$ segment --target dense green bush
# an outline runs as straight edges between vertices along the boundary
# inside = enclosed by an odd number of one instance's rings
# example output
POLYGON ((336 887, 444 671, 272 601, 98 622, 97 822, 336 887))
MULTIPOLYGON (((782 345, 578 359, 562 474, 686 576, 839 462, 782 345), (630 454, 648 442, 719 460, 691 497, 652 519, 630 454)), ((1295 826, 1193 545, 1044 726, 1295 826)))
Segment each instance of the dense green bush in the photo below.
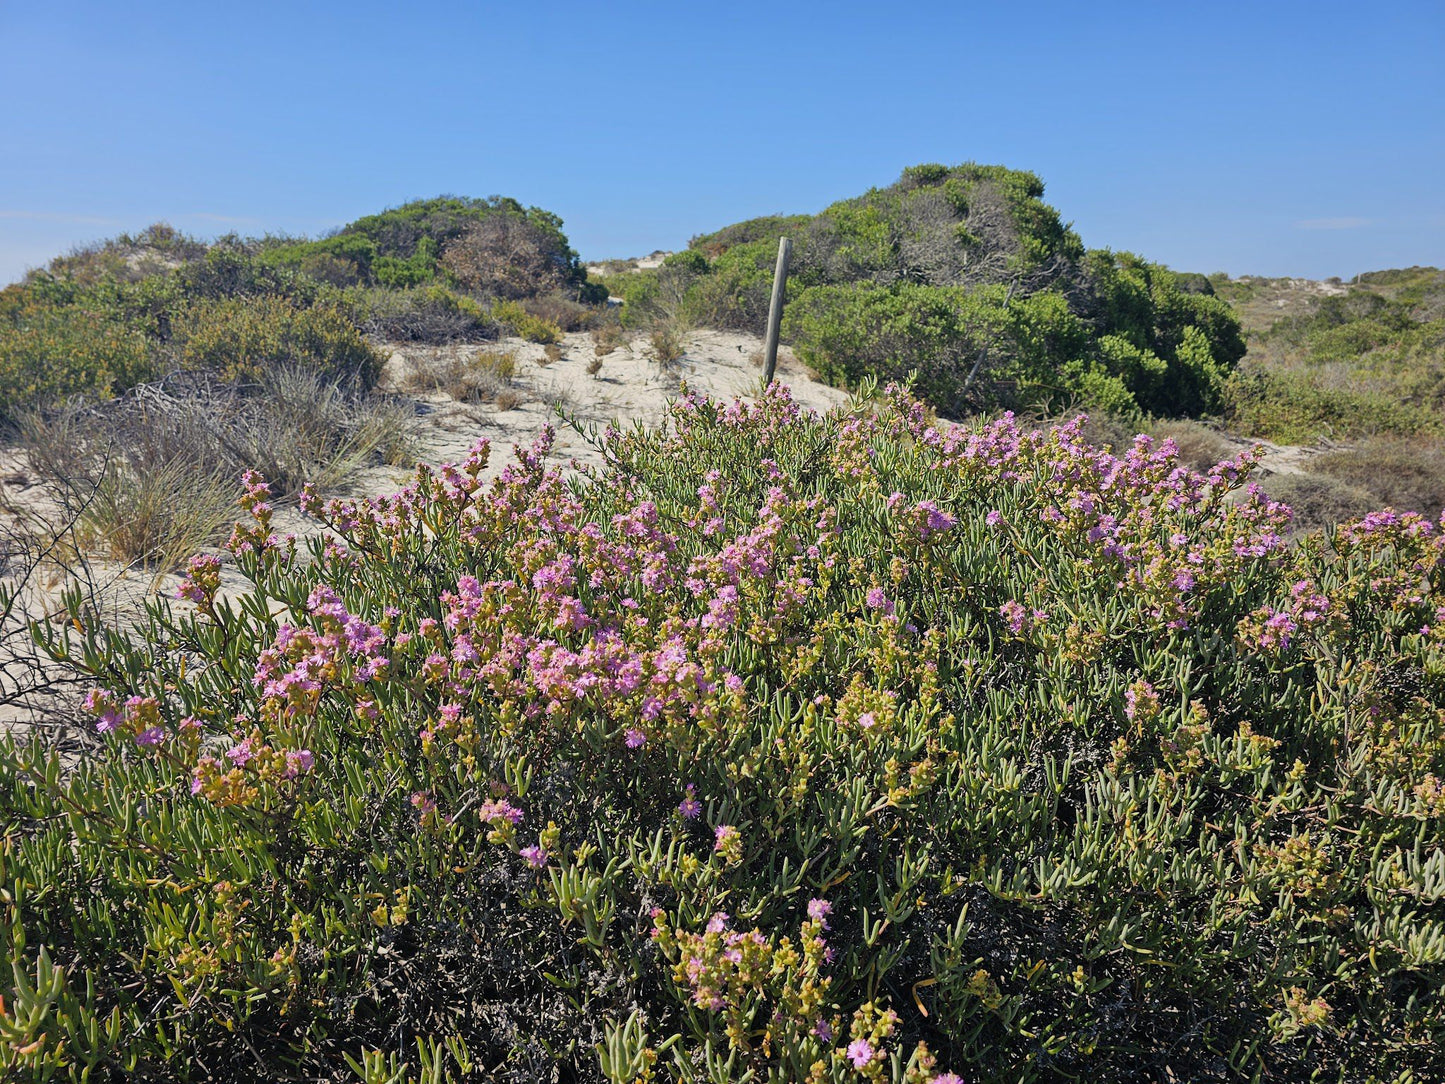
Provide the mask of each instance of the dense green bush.
POLYGON ((12 421, 28 405, 74 394, 108 395, 113 388, 123 387, 152 374, 152 364, 145 337, 126 324, 105 314, 78 308, 57 309, 20 296, 19 287, 6 291, 14 301, 0 305, 0 422, 12 421))
MULTIPOLYGON (((824 286, 801 290, 786 312, 785 327, 800 356, 827 380, 851 387, 870 375, 897 380, 916 371, 919 391, 939 408, 956 414, 987 405, 1061 407, 1081 402, 1116 413, 1173 415, 1202 412, 1218 403, 1224 380, 1206 333, 1192 325, 1181 328, 1172 347, 1161 354, 1129 337, 1125 331, 1099 336, 1089 321, 1073 312, 1062 294, 1047 290, 1016 298, 1002 285, 970 289, 905 283, 887 287, 863 285, 824 286)), ((1160 345, 1157 334, 1137 336, 1160 345)))
POLYGON ((678 254, 650 275, 609 278, 608 285, 625 300, 623 321, 636 327, 669 292, 682 295, 675 308, 693 322, 759 332, 766 321, 778 238, 787 234, 795 243, 786 295, 791 316, 784 331, 799 353, 830 380, 853 385, 865 374, 885 379, 918 370, 920 390, 942 409, 957 412, 1001 406, 1052 409, 1070 401, 1132 414, 1191 415, 1220 409, 1225 379, 1245 352, 1236 317, 1203 276, 1181 276, 1126 253, 1086 252, 1080 239, 1043 200, 1043 183, 1032 173, 969 164, 912 166, 894 185, 838 202, 817 215, 753 219, 694 239, 684 262, 678 254))
POLYGON ((936 432, 907 397, 823 419, 801 415, 776 385, 761 402, 725 408, 685 396, 663 430, 606 435, 606 473, 571 484, 543 467, 546 437, 490 484, 479 482, 486 448, 383 502, 305 504, 334 530, 303 548, 274 532, 263 484, 251 478, 230 549, 251 593, 218 597, 219 563, 196 560, 175 607, 158 603, 137 631, 108 628, 77 593, 45 637, 93 678, 99 748, 69 771, 45 743, 0 742, 0 914, 17 978, 0 1023, 0 1062, 18 1079, 99 1072, 180 1079, 343 1079, 347 1062, 367 1080, 959 1081, 1426 1081, 1445 1061, 1445 524, 1383 513, 1293 550, 1281 538, 1289 512, 1242 489, 1248 459, 1196 475, 1144 439, 1117 459, 1081 444, 1074 429, 1028 434, 1007 419, 978 432, 936 432))
POLYGON ((502 197, 484 199, 445 196, 414 201, 354 221, 330 237, 314 241, 275 239, 264 248, 264 259, 275 265, 293 268, 338 285, 376 285, 392 288, 407 288, 427 284, 441 274, 452 284, 480 294, 510 298, 531 296, 565 287, 592 303, 603 301, 588 287, 586 273, 563 232, 561 219, 555 214, 502 197))
POLYGON ((265 295, 248 298, 232 298, 196 303, 180 314, 175 330, 179 359, 182 367, 212 371, 227 381, 258 382, 265 372, 288 365, 306 368, 337 383, 370 387, 375 381, 385 358, 364 339, 344 309, 325 303, 301 309, 283 298, 265 295))

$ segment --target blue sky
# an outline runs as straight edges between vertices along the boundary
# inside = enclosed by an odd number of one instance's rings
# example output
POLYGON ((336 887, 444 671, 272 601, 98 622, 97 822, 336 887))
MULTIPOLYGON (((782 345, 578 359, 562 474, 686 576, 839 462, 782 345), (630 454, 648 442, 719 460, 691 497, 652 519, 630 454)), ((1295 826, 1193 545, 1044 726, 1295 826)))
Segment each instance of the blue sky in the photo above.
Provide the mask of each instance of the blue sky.
POLYGON ((435 193, 505 194, 561 213, 574 246, 589 260, 682 246, 690 236, 754 214, 812 210, 892 179, 908 164, 974 160, 1036 171, 1050 200, 1091 245, 1131 250, 1182 269, 1320 277, 1445 259, 1445 2, 1057 3, 640 3, 374 3, 118 4, 0 0, 0 284, 76 244, 164 220, 195 234, 322 231, 387 206, 435 193))

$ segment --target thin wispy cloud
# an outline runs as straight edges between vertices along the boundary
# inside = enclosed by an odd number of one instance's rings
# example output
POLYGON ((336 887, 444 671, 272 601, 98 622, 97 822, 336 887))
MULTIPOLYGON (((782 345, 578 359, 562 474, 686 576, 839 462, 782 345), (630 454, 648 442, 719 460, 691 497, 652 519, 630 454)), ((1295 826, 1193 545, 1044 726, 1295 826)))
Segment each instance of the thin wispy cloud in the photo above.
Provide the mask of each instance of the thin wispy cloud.
POLYGON ((121 224, 118 220, 104 217, 63 213, 20 210, 0 210, 0 219, 52 222, 74 224, 115 226, 121 224))
POLYGON ((1300 220, 1294 223, 1295 228, 1307 230, 1348 230, 1361 228, 1372 224, 1374 220, 1362 217, 1341 216, 1343 217, 1329 217, 1300 220))
POLYGON ((188 220, 197 220, 227 225, 253 225, 259 223, 260 219, 249 216, 234 216, 208 212, 190 212, 175 216, 179 219, 188 220))

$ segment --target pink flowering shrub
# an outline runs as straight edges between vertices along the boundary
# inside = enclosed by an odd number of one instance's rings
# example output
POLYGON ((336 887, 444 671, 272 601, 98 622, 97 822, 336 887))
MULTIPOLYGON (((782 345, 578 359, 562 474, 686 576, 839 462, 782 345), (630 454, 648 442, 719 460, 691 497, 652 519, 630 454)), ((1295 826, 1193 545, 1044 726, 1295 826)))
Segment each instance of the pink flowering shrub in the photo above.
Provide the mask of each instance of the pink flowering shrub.
POLYGON ((606 470, 571 481, 547 465, 548 434, 485 484, 486 445, 382 500, 303 502, 328 529, 304 545, 274 534, 264 481, 248 477, 231 559, 252 586, 243 597, 218 595, 216 562, 196 560, 174 603, 155 605, 142 629, 114 629, 73 596, 68 621, 37 630, 53 652, 89 675, 96 748, 69 771, 45 744, 0 743, 0 904, 17 980, 0 1013, 0 1064, 23 1077, 217 1079, 364 1079, 938 1081, 1431 1079, 1445 1060, 1445 535, 1439 522, 1385 512, 1292 550, 1284 541, 1290 513, 1246 485, 1249 456, 1198 475, 1145 437, 1117 457, 1084 445, 1075 426, 1029 433, 1008 417, 976 431, 940 432, 906 393, 824 419, 804 414, 776 386, 757 402, 724 406, 684 395, 660 430, 605 434, 606 470))

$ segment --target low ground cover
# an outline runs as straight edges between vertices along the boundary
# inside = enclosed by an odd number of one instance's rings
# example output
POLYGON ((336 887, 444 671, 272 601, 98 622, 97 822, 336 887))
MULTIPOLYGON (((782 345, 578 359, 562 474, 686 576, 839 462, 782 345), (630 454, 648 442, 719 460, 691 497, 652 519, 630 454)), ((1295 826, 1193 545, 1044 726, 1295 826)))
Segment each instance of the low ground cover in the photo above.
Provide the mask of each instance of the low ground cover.
POLYGON ((606 469, 571 481, 546 466, 546 434, 491 484, 478 481, 487 451, 432 471, 392 499, 305 503, 331 530, 304 546, 274 532, 265 482, 249 477, 230 550, 252 593, 218 598, 216 560, 195 560, 177 603, 156 602, 141 631, 109 629, 78 594, 46 641, 89 675, 96 750, 69 773, 45 744, 0 743, 0 919, 17 980, 0 1022, 0 1062, 13 1074, 108 1072, 199 1079, 444 1079, 888 1081, 1426 1080, 1440 1067, 1445 1026, 1445 525, 1417 516, 1375 513, 1327 538, 1286 545, 1289 510, 1245 488, 1249 457, 1196 473, 1146 437, 1115 457, 1086 445, 1073 427, 1031 433, 1007 418, 971 432, 935 430, 923 406, 900 392, 824 418, 802 414, 776 384, 758 402, 722 406, 684 394, 662 428, 603 434, 606 469))

